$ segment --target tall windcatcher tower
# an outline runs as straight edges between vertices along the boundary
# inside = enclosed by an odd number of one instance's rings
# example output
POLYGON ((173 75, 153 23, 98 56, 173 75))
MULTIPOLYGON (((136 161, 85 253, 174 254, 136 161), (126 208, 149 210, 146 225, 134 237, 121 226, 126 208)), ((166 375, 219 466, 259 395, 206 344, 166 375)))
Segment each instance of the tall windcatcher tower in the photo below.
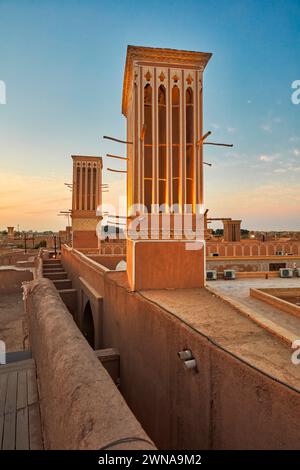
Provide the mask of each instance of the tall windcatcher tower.
POLYGON ((203 175, 202 144, 198 143, 202 136, 202 102, 203 72, 211 56, 210 53, 195 52, 132 46, 128 46, 124 78, 122 112, 127 117, 127 156, 128 160, 127 175, 127 215, 130 221, 138 212, 141 218, 149 220, 148 229, 157 215, 157 228, 154 241, 153 237, 135 241, 128 230, 127 253, 127 268, 130 285, 134 289, 165 287, 196 287, 204 284, 204 250, 186 249, 187 230, 178 229, 178 220, 182 218, 182 228, 185 214, 190 213, 193 221, 203 210, 203 175), (167 214, 170 221, 170 230, 164 230, 162 221, 167 214), (193 273, 183 273, 184 267, 193 273))
POLYGON ((102 204, 102 158, 94 156, 82 156, 72 155, 73 163, 72 220, 72 246, 75 248, 98 248, 99 244, 96 232, 96 228, 98 223, 101 218, 96 215, 97 207, 102 204))

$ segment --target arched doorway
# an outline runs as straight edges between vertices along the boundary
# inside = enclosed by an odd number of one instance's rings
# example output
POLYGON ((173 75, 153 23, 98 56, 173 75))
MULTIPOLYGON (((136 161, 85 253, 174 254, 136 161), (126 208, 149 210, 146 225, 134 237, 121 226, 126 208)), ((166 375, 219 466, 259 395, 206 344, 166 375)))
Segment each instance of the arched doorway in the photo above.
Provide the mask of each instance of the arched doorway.
POLYGON ((85 307, 83 315, 83 319, 82 332, 88 342, 93 349, 95 348, 95 333, 94 324, 91 306, 89 301, 88 301, 85 307))

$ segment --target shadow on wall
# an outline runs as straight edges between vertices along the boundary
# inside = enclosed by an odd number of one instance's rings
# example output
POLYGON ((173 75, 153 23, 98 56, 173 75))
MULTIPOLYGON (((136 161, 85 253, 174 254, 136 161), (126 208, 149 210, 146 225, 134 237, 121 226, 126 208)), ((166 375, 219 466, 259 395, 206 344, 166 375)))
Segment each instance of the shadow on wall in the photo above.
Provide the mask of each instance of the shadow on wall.
POLYGON ((95 349, 95 331, 93 318, 91 306, 89 301, 88 301, 85 307, 83 317, 82 333, 92 348, 95 349))

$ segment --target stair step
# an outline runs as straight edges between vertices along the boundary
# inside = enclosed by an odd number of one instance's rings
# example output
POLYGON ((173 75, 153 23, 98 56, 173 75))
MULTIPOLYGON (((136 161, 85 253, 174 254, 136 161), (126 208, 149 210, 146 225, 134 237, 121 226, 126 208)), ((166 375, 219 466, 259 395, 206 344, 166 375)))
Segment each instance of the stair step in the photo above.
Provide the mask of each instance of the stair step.
POLYGON ((67 273, 65 272, 52 272, 54 273, 49 273, 43 274, 43 277, 47 278, 51 280, 67 279, 67 273))
POLYGON ((58 289, 58 292, 63 294, 64 293, 76 293, 77 291, 77 289, 71 288, 61 288, 63 289, 58 289))
POLYGON ((52 260, 54 261, 48 260, 46 261, 45 259, 43 262, 44 265, 52 265, 61 264, 61 261, 59 260, 52 260))
POLYGON ((73 316, 75 319, 77 307, 77 289, 69 288, 71 289, 62 289, 58 290, 58 292, 62 300, 68 309, 69 311, 73 316))
POLYGON ((60 263, 58 264, 54 264, 56 265, 50 264, 43 264, 43 269, 54 269, 58 267, 62 267, 62 264, 60 263))
POLYGON ((56 268, 43 268, 43 272, 45 273, 45 272, 49 273, 56 272, 65 272, 63 267, 58 267, 56 268))
POLYGON ((58 280, 53 280, 53 282, 55 286, 58 290, 71 289, 72 287, 72 281, 69 279, 60 279, 58 280))

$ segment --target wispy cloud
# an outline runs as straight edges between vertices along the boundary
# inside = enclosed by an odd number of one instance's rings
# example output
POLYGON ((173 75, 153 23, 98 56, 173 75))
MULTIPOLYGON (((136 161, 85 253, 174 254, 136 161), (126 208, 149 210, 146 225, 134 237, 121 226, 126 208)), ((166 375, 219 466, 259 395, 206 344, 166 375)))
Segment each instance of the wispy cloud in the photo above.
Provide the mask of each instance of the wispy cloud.
POLYGON ((300 166, 289 166, 288 170, 291 171, 297 171, 295 172, 300 171, 300 166))
POLYGON ((275 158, 275 156, 269 155, 261 155, 259 158, 260 161, 265 162, 272 162, 275 158))
POLYGON ((288 142, 295 143, 300 142, 300 137, 296 136, 291 136, 288 140, 290 141, 288 142))
POLYGON ((269 123, 263 123, 263 125, 262 123, 260 127, 263 131, 267 132, 271 132, 272 130, 271 124, 269 123))
POLYGON ((260 126, 260 129, 265 132, 270 133, 273 131, 274 124, 276 125, 281 123, 282 122, 282 118, 278 116, 276 116, 265 120, 260 126))

